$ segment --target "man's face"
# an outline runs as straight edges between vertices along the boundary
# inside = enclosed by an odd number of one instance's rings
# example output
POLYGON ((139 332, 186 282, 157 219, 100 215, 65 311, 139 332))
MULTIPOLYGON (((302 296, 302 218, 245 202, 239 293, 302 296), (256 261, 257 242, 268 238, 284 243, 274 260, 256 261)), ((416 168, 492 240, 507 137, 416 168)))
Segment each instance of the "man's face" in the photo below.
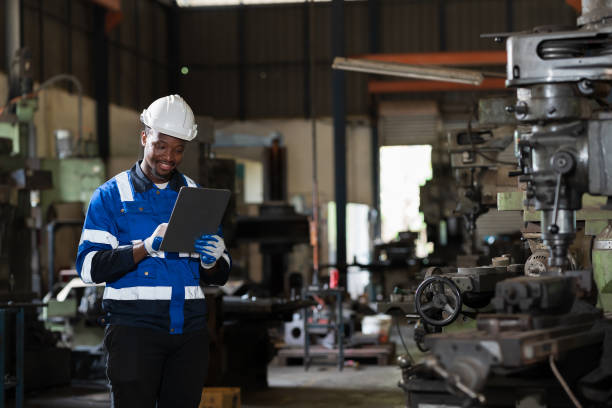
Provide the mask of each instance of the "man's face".
POLYGON ((143 170, 147 176, 155 182, 163 182, 168 181, 174 169, 181 163, 186 143, 186 141, 150 129, 141 133, 141 143, 144 148, 143 170))

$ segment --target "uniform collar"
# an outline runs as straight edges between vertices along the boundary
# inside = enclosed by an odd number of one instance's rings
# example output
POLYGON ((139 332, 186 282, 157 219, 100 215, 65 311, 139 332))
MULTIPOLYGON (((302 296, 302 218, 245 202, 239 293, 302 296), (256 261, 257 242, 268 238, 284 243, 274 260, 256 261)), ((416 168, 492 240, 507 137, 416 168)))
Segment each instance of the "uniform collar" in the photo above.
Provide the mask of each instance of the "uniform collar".
MULTIPOLYGON (((140 165, 141 161, 138 161, 130 170, 130 174, 132 182, 135 192, 142 193, 150 189, 155 188, 154 184, 144 173, 140 165)), ((185 185, 183 178, 180 173, 176 170, 174 170, 168 184, 168 188, 177 191, 183 186, 185 185)))

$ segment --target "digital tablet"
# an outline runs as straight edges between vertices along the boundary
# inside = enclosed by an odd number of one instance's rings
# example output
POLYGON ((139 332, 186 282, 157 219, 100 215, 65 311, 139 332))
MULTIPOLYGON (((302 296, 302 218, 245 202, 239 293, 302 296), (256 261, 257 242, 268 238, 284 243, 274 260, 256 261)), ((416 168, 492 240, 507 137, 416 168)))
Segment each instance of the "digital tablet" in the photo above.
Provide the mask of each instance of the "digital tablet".
POLYGON ((170 218, 160 249, 167 252, 194 252, 194 240, 202 234, 216 234, 232 193, 228 190, 191 187, 181 187, 170 218))

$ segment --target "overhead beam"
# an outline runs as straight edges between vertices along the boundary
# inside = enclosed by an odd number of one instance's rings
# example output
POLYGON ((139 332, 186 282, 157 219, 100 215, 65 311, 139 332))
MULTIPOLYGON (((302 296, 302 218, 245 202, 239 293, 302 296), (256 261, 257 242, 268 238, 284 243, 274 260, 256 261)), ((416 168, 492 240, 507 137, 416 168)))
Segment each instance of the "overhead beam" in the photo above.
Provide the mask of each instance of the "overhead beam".
POLYGON ((121 10, 121 0, 92 0, 90 1, 110 11, 117 12, 121 10))
POLYGON ((389 54, 369 54, 349 57, 351 58, 416 65, 439 65, 462 66, 497 65, 505 65, 507 60, 507 55, 505 50, 501 51, 478 51, 456 52, 411 53, 389 54))
POLYGON ((121 11, 121 0, 90 0, 93 4, 101 7, 106 10, 105 21, 104 25, 105 29, 105 33, 108 34, 123 20, 123 14, 121 11))
POLYGON ((566 0, 566 3, 576 10, 575 11, 579 14, 582 12, 582 0, 566 0))
POLYGON ((465 84, 447 82, 433 81, 419 81, 415 80, 405 81, 387 81, 373 80, 368 82, 368 92, 372 94, 399 93, 424 92, 464 91, 504 90, 508 88, 505 87, 505 79, 501 78, 485 78, 481 85, 478 86, 465 84))

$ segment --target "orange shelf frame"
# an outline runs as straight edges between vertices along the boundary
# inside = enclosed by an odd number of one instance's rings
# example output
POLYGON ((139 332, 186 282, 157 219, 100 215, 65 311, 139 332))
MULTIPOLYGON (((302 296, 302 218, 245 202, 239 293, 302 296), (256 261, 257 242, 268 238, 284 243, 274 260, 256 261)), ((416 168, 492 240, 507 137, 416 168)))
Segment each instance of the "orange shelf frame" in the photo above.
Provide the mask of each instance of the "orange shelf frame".
POLYGON ((576 12, 580 14, 582 9, 582 1, 580 0, 566 0, 566 3, 575 9, 576 12))

